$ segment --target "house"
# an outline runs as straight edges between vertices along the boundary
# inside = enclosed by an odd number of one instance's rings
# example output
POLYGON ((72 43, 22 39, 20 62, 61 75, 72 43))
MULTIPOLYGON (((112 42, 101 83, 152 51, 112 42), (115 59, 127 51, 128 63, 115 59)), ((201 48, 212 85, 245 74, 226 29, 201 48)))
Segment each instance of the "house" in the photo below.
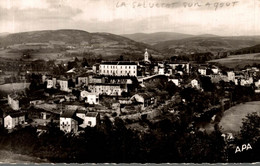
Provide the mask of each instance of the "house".
POLYGON ((97 112, 87 112, 85 117, 84 124, 85 126, 94 127, 99 125, 100 121, 100 114, 97 112))
POLYGON ((25 113, 23 112, 11 112, 13 113, 9 113, 4 119, 4 127, 7 129, 12 129, 19 125, 25 124, 25 113))
MULTIPOLYGON (((85 120, 87 110, 82 109, 78 109, 76 112, 76 116, 80 118, 84 121, 84 118, 85 120)), ((83 121, 83 123, 84 123, 84 122, 83 121)))
POLYGON ((20 109, 19 105, 19 101, 21 98, 22 97, 18 94, 16 93, 12 93, 8 95, 8 103, 10 107, 14 110, 19 110, 20 109))
POLYGON ((180 85, 180 80, 176 78, 169 78, 168 81, 170 81, 174 83, 175 85, 179 87, 180 85))
POLYGON ((164 68, 159 68, 158 74, 163 74, 161 75, 165 74, 165 72, 164 68))
POLYGON ((110 76, 108 75, 115 76, 137 76, 137 66, 136 62, 126 61, 105 61, 107 62, 103 62, 100 64, 99 73, 101 75, 105 75, 110 76))
POLYGON ((47 87, 48 89, 53 88, 54 88, 54 85, 53 80, 49 79, 47 81, 47 87))
POLYGON ((88 83, 105 83, 105 77, 101 76, 94 76, 90 75, 89 78, 88 83))
POLYGON ((88 85, 89 79, 89 75, 88 74, 84 74, 78 77, 78 85, 88 85))
POLYGON ((219 72, 219 71, 218 67, 214 66, 213 65, 211 69, 213 73, 214 74, 218 74, 219 72))
POLYGON ((260 78, 259 80, 255 82, 255 87, 259 88, 260 86, 260 78))
POLYGON ((231 81, 235 82, 235 73, 233 71, 229 71, 228 73, 227 71, 228 80, 231 81))
POLYGON ((76 110, 67 110, 63 112, 60 116, 60 130, 64 131, 65 133, 69 133, 71 132, 76 133, 78 130, 78 126, 82 123, 82 119, 80 119, 80 118, 76 116, 76 110))
POLYGON ((169 63, 166 65, 170 67, 170 69, 173 69, 177 71, 181 71, 189 74, 190 72, 190 64, 186 62, 173 62, 175 63, 171 62, 172 63, 169 63))
POLYGON ((195 79, 193 79, 192 81, 191 79, 191 84, 192 88, 200 89, 199 81, 195 79))
POLYGON ((202 75, 205 75, 203 76, 207 75, 207 68, 204 66, 202 66, 198 68, 198 72, 202 75))
POLYGON ((60 90, 62 91, 69 92, 70 90, 68 87, 68 80, 63 79, 61 80, 57 80, 57 82, 60 86, 60 90))
POLYGON ((110 96, 121 96, 122 92, 126 92, 128 91, 127 89, 127 85, 125 84, 120 84, 106 83, 108 84, 101 83, 97 83, 95 84, 89 84, 88 89, 89 87, 89 89, 92 93, 100 95, 101 94, 106 94, 110 96))
POLYGON ((57 82, 56 78, 51 78, 53 79, 47 79, 47 87, 48 89, 52 88, 56 88, 56 84, 57 82))
POLYGON ((99 104, 99 95, 97 95, 93 93, 89 93, 87 96, 86 101, 86 103, 93 104, 99 104))
POLYGON ((134 101, 132 102, 137 104, 142 106, 141 107, 142 110, 151 105, 155 104, 156 102, 155 96, 154 98, 152 94, 144 93, 138 93, 131 97, 131 100, 134 101))
POLYGON ((85 91, 81 91, 80 96, 81 100, 85 100, 86 103, 93 104, 99 104, 99 95, 94 93, 89 92, 84 90, 85 91))

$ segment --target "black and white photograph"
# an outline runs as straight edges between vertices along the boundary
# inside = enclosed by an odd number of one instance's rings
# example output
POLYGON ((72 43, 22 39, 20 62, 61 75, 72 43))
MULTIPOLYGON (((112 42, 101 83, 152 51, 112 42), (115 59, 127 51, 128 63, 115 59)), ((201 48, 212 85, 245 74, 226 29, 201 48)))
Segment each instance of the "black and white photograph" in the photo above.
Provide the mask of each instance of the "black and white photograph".
POLYGON ((0 164, 45 164, 72 163, 93 164, 99 163, 118 164, 147 164, 168 163, 172 164, 235 163, 260 163, 260 0, 0 0, 0 164))

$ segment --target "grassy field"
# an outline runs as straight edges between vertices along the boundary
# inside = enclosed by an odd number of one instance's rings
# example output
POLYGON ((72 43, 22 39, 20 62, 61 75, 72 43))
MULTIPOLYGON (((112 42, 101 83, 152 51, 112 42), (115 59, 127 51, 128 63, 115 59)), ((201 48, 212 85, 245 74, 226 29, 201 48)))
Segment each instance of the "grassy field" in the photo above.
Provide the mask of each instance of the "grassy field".
POLYGON ((254 63, 259 64, 260 64, 260 54, 258 53, 254 53, 256 54, 250 54, 234 55, 230 56, 226 58, 212 60, 208 62, 216 62, 220 64, 229 68, 233 68, 237 66, 241 68, 249 64, 249 65, 253 65, 254 63))
POLYGON ((219 126, 222 126, 224 132, 238 133, 242 124, 242 119, 245 118, 248 113, 257 112, 259 116, 260 114, 260 101, 256 101, 252 102, 248 102, 244 104, 240 104, 233 107, 224 112, 224 114, 219 124, 219 126))
POLYGON ((30 83, 13 83, 11 84, 6 84, 0 85, 0 93, 4 93, 7 94, 12 92, 13 90, 18 91, 24 90, 24 89, 29 87, 30 83))

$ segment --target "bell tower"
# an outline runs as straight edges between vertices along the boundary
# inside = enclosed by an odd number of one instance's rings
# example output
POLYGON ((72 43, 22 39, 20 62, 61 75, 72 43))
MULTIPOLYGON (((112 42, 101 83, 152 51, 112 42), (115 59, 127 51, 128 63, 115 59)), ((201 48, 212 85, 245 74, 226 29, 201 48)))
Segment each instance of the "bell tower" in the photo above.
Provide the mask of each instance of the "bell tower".
POLYGON ((146 62, 150 62, 149 59, 149 55, 147 51, 147 47, 145 50, 144 57, 144 61, 146 62))

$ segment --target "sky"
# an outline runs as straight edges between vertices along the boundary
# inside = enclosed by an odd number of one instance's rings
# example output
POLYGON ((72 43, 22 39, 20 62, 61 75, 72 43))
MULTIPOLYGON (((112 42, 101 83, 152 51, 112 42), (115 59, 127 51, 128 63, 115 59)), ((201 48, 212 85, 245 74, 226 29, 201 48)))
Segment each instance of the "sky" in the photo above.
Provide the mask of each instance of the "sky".
POLYGON ((117 34, 144 33, 163 32, 174 32, 190 34, 211 34, 227 36, 256 35, 260 35, 260 0, 0 0, 0 33, 8 32, 11 33, 40 30, 73 29, 78 29, 90 32, 105 32, 117 34))

